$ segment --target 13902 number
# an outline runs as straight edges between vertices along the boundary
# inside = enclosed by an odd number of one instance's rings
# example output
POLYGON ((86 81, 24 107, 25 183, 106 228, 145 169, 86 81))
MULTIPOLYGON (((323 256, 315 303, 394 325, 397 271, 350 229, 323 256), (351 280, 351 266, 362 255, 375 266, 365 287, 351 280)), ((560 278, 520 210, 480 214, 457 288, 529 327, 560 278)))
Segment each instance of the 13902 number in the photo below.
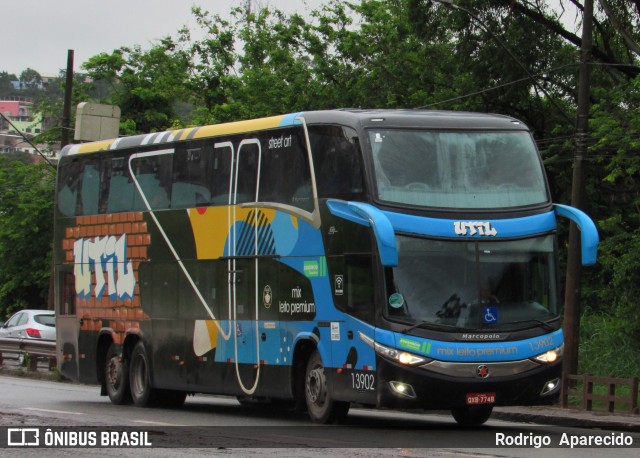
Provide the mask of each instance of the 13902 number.
POLYGON ((374 374, 370 373, 351 373, 352 383, 352 388, 361 391, 375 390, 375 378, 374 374))

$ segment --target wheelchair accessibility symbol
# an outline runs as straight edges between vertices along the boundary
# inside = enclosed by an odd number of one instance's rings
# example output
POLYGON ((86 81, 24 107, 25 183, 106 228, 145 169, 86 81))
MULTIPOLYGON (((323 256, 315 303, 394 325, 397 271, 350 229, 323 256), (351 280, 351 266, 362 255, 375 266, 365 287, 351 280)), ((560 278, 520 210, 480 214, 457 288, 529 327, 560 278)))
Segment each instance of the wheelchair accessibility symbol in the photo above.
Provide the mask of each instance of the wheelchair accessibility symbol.
POLYGON ((487 306, 489 307, 484 307, 482 310, 482 319, 484 324, 494 324, 498 322, 498 308, 494 306, 487 306))

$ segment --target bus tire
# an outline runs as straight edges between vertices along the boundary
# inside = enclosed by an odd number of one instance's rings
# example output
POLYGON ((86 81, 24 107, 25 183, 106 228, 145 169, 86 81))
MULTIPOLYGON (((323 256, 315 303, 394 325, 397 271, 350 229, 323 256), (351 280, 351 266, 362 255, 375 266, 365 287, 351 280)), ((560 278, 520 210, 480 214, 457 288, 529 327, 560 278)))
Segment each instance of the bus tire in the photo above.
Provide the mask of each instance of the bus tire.
POLYGON ((151 387, 150 382, 150 369, 148 357, 143 341, 139 341, 134 348, 131 358, 130 367, 130 384, 131 396, 134 404, 139 407, 151 406, 155 404, 158 398, 159 391, 151 387))
POLYGON ((305 377, 305 399, 309 416, 313 422, 324 424, 340 421, 346 417, 350 406, 350 402, 337 401, 333 400, 327 386, 325 370, 320 353, 316 350, 308 360, 305 377))
POLYGON ((120 405, 131 403, 131 398, 129 382, 129 361, 124 356, 116 344, 111 343, 107 352, 104 370, 104 381, 107 394, 113 404, 120 405))
POLYGON ((491 415, 493 408, 491 405, 478 405, 476 406, 469 406, 459 407, 452 409, 452 415, 458 424, 462 426, 478 426, 483 424, 488 420, 491 415))

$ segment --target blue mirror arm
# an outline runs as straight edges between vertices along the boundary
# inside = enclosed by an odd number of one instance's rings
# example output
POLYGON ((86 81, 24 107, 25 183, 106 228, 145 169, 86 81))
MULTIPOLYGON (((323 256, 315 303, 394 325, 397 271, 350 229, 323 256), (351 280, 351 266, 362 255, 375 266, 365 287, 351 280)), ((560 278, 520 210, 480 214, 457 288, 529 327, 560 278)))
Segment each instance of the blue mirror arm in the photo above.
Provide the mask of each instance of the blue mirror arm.
POLYGON ((599 236, 595 224, 590 217, 580 210, 570 206, 559 204, 554 204, 556 214, 567 218, 576 223, 581 233, 581 243, 582 265, 592 265, 596 263, 597 255, 597 250, 599 242, 599 236))
POLYGON ((398 265, 398 255, 395 238, 395 233, 391 223, 384 213, 375 207, 369 204, 357 202, 350 202, 334 200, 329 200, 326 204, 333 215, 362 225, 371 227, 373 229, 381 261, 383 266, 394 267, 398 265))

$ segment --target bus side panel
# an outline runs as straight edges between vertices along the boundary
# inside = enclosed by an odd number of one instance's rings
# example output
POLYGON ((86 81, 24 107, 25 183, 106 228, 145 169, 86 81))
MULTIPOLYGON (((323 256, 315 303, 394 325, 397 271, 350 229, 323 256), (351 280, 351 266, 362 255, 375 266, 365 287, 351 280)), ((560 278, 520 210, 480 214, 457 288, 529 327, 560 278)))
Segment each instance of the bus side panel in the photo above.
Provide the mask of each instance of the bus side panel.
POLYGON ((79 320, 77 316, 77 310, 76 289, 74 271, 74 255, 73 250, 68 250, 72 245, 73 229, 66 226, 76 223, 73 218, 58 218, 55 222, 54 248, 55 268, 55 296, 57 361, 58 369, 62 375, 72 380, 77 381, 79 377, 78 368, 78 356, 79 320))
POLYGON ((376 248, 370 227, 340 218, 330 214, 324 201, 321 206, 322 214, 324 243, 326 247, 329 283, 323 294, 322 302, 332 309, 336 320, 331 322, 332 366, 330 373, 334 397, 338 400, 357 402, 372 405, 377 403, 378 382, 376 372, 376 357, 373 348, 365 343, 361 337, 363 335, 373 339, 374 333, 376 291, 380 289, 380 282, 376 280, 378 271, 377 264, 376 248))
POLYGON ((373 327, 362 322, 348 315, 342 323, 332 323, 332 349, 334 364, 330 372, 333 391, 333 397, 337 400, 356 402, 369 405, 375 405, 377 401, 378 379, 376 369, 376 359, 374 350, 360 339, 361 333, 368 336, 373 336, 373 327))
POLYGON ((255 260, 239 259, 236 263, 236 299, 244 298, 234 306, 236 321, 229 320, 228 260, 211 260, 183 261, 186 273, 174 262, 141 263, 139 271, 141 298, 144 310, 152 319, 141 324, 153 362, 153 383, 154 387, 236 395, 246 395, 258 379, 258 384, 252 395, 288 398, 292 395, 290 379, 293 352, 292 337, 302 330, 313 331, 316 308, 311 279, 326 275, 322 257, 278 258, 263 257, 258 260, 258 287, 254 286, 255 260), (213 321, 202 303, 203 299, 214 315, 223 319, 213 321), (306 265, 308 276, 303 273, 306 265), (248 286, 247 292, 239 293, 248 286), (193 283, 186 279, 187 273, 193 283))
POLYGON ((97 349, 98 332, 94 331, 87 331, 83 330, 79 332, 78 345, 79 351, 78 355, 79 369, 79 381, 83 383, 94 384, 98 383, 97 365, 96 360, 97 355, 95 350, 89 351, 93 349, 97 349))
POLYGON ((78 364, 78 344, 79 328, 77 319, 75 315, 69 316, 61 316, 59 315, 56 320, 56 333, 58 353, 58 368, 61 374, 69 379, 79 381, 78 364))

